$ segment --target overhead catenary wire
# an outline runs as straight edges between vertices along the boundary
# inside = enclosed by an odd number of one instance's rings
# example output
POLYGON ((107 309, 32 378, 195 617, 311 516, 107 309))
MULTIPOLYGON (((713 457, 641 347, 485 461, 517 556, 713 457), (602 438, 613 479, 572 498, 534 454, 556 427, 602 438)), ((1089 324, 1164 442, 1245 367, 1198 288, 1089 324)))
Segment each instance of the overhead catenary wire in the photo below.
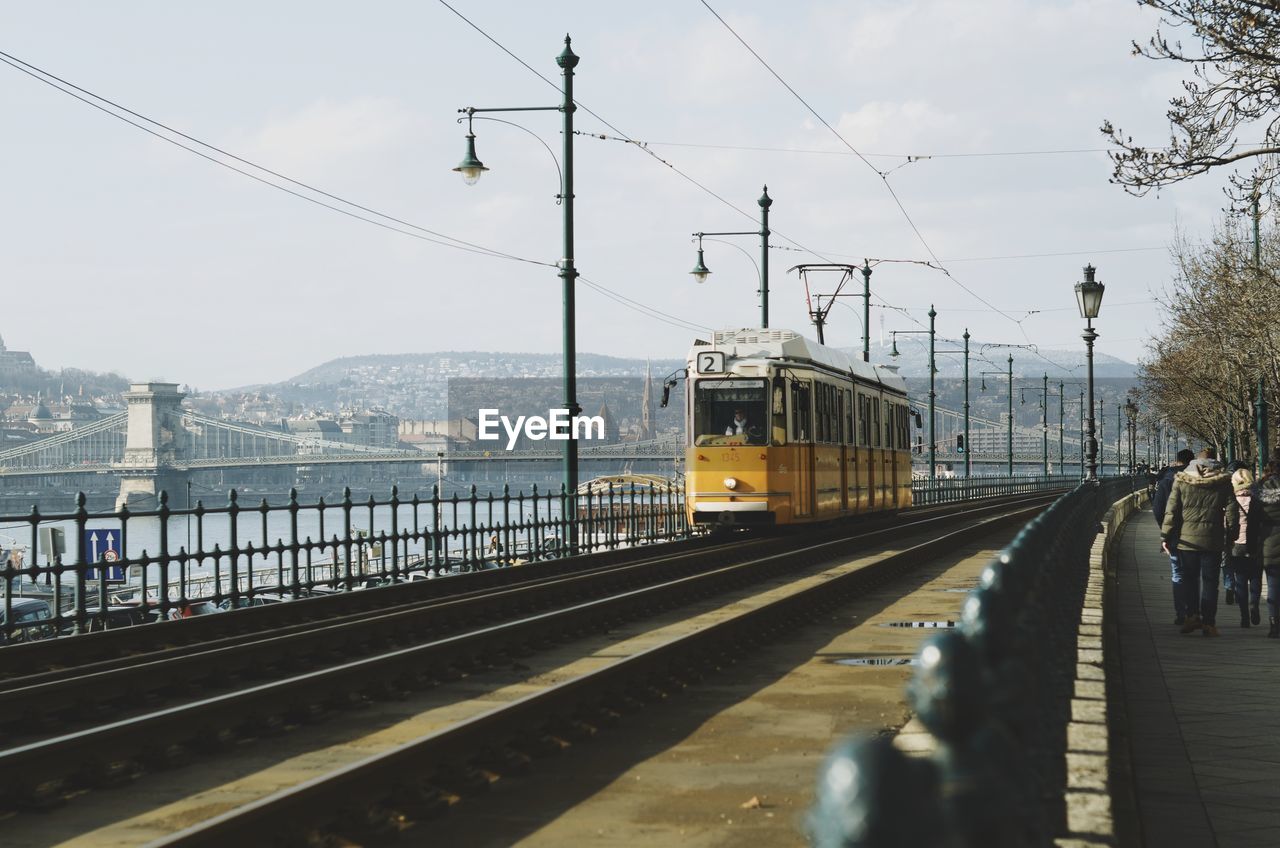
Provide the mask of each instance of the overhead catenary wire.
MULTIPOLYGON (((261 165, 140 113, 104 96, 97 94, 1 50, 1 62, 77 100, 152 136, 264 185, 346 216, 396 233, 442 246, 489 257, 553 268, 558 264, 519 256, 445 234, 379 211, 261 165), (263 173, 302 190, 295 190, 268 179, 263 173), (331 203, 304 194, 302 189, 335 202, 331 203), (247 167, 242 168, 217 157, 222 156, 247 167), (335 204, 344 204, 352 209, 345 209, 335 204)), ((631 310, 681 329, 700 331, 708 328, 684 320, 620 294, 601 283, 584 280, 592 289, 631 310)))
MULTIPOLYGON (((1029 339, 1021 321, 993 304, 959 279, 948 269, 927 240, 888 179, 889 174, 877 168, 812 106, 713 8, 707 0, 699 0, 702 4, 741 45, 812 115, 853 154, 878 176, 906 222, 932 261, 945 276, 971 296, 1016 325, 1025 338, 1029 339)), ((1046 358, 1041 357, 1057 368, 1062 368, 1046 358)))
POLYGON ((519 256, 453 237, 376 210, 315 187, 258 164, 148 117, 31 64, 4 51, 0 51, 1 62, 75 99, 148 134, 222 167, 297 198, 369 224, 442 246, 491 257, 548 267, 557 267, 555 263, 542 261, 519 256), (222 156, 292 185, 350 207, 346 209, 278 183, 217 157, 222 156), (217 154, 211 155, 191 145, 197 145, 217 154), (367 217, 363 212, 384 220, 367 217))

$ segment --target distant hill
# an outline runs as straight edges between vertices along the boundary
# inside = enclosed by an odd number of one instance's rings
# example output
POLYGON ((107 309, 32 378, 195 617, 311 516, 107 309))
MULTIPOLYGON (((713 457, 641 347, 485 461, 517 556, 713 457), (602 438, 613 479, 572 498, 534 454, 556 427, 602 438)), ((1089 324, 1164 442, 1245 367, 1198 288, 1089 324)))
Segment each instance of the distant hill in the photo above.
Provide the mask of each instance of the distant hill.
POLYGON ((102 373, 72 368, 67 368, 55 371, 37 367, 33 369, 0 374, 0 394, 18 395, 23 396, 40 394, 47 398, 58 398, 69 395, 79 395, 82 389, 85 397, 104 397, 119 394, 128 390, 129 382, 125 377, 112 373, 102 373))
MULTIPOLYGON (((517 353, 482 351, 443 351, 427 353, 363 355, 337 358, 314 367, 278 384, 245 387, 255 389, 270 389, 278 385, 310 386, 339 383, 355 374, 366 374, 384 371, 390 373, 407 369, 443 378, 451 376, 486 377, 535 376, 557 376, 560 371, 562 358, 559 354, 541 353, 517 353)), ((581 352, 577 355, 578 373, 583 376, 643 376, 646 363, 645 359, 631 359, 581 352)), ((677 368, 683 367, 683 360, 661 359, 652 361, 652 370, 657 378, 677 368)))

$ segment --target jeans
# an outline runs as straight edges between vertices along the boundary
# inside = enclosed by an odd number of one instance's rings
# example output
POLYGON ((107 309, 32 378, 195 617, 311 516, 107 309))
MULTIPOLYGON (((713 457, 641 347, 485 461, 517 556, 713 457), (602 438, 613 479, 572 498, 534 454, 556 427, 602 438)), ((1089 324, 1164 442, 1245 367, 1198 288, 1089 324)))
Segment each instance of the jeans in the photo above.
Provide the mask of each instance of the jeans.
POLYGON ((1222 556, 1222 587, 1224 591, 1238 591, 1237 586, 1235 562, 1235 558, 1228 552, 1224 552, 1222 556))
POLYGON ((1267 601, 1269 609, 1270 619, 1280 619, 1280 565, 1266 566, 1267 584, 1267 601))
POLYGON ((1222 558, 1221 551, 1206 552, 1182 549, 1178 551, 1178 557, 1181 568, 1184 600, 1187 606, 1187 614, 1198 614, 1205 625, 1216 625, 1216 616, 1218 596, 1218 581, 1222 558))
POLYGON ((1179 563, 1178 552, 1175 547, 1169 554, 1171 569, 1171 581, 1176 615, 1180 617, 1185 615, 1187 611, 1182 585, 1182 575, 1179 563))
POLYGON ((1262 574, 1261 563, 1257 558, 1232 556, 1228 554, 1228 561, 1235 575, 1235 589, 1237 602, 1243 617, 1247 612, 1247 605, 1257 606, 1260 602, 1262 574))

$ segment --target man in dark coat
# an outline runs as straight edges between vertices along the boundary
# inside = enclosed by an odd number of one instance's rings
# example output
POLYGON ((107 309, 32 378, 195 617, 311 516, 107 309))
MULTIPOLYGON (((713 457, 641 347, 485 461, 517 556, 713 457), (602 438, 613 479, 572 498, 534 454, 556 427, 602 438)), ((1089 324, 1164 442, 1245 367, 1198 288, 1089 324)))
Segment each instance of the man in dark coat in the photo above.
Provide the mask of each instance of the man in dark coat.
MULTIPOLYGON (((1163 524, 1167 504, 1176 474, 1184 469, 1196 456, 1192 451, 1185 448, 1177 452, 1174 462, 1157 475, 1152 496, 1152 510, 1158 527, 1163 524)), ((1184 625, 1187 611, 1181 583, 1182 576, 1179 566, 1177 549, 1169 549, 1169 555, 1171 566, 1171 578, 1175 611, 1175 625, 1184 625)))
POLYGON ((1186 468, 1175 475, 1161 529, 1163 549, 1167 552, 1177 549, 1187 610, 1186 621, 1181 632, 1188 633, 1202 629, 1205 636, 1219 636, 1216 620, 1219 570, 1225 542, 1225 512, 1232 493, 1230 473, 1217 461, 1214 449, 1205 448, 1186 468))

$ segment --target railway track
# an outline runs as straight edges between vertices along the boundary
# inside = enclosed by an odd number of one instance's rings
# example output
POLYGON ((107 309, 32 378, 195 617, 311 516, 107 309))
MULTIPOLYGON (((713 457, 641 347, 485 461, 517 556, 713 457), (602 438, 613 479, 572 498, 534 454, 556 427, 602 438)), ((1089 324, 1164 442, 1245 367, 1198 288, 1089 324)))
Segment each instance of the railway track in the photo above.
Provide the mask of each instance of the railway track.
POLYGON ((538 692, 176 834, 164 844, 225 844, 238 838, 260 843, 263 831, 287 822, 327 823, 338 804, 383 812, 361 818, 373 830, 394 829, 441 809, 441 785, 453 791, 477 752, 485 751, 488 773, 523 767, 527 753, 585 735, 677 678, 699 675, 731 643, 738 647, 795 617, 849 596, 949 547, 1030 516, 1052 500, 1053 494, 905 515, 886 527, 797 542, 797 536, 718 544, 563 574, 527 578, 518 585, 399 604, 373 615, 351 614, 223 639, 224 644, 188 645, 5 681, 0 692, 0 715, 58 702, 78 705, 58 714, 54 722, 81 721, 78 730, 34 737, 0 751, 0 772, 8 785, 2 797, 31 808, 57 804, 70 792, 126 781, 141 769, 158 769, 233 740, 248 727, 255 736, 314 720, 328 711, 433 685, 508 657, 771 577, 784 575, 912 533, 928 539, 828 582, 538 692), (136 714, 93 720, 118 708, 124 698, 143 704, 136 714), (407 787, 399 777, 412 762, 411 773, 434 778, 407 787), (225 680, 225 691, 209 693, 210 681, 225 680))

